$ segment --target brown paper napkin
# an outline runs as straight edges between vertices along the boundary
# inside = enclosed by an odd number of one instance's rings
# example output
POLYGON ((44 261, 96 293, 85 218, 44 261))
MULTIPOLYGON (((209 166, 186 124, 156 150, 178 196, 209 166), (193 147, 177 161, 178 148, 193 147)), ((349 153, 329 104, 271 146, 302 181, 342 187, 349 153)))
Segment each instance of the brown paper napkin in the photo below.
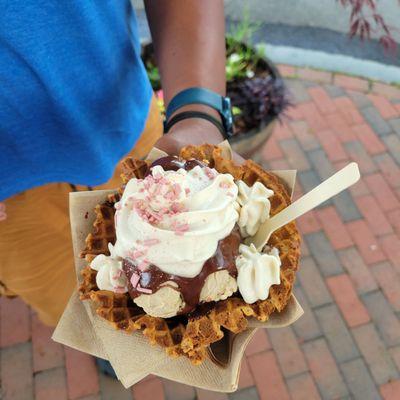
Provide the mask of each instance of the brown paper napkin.
MULTIPOLYGON (((241 360, 246 347, 257 328, 277 328, 287 326, 294 322, 303 314, 303 310, 293 295, 285 309, 280 313, 274 313, 267 322, 263 323, 253 319, 249 321, 249 329, 239 334, 234 335, 230 362, 227 367, 223 368, 208 360, 199 366, 192 365, 189 360, 184 357, 173 359, 167 355, 161 347, 151 346, 141 332, 135 332, 129 335, 115 329, 97 315, 90 301, 81 302, 76 291, 72 296, 53 334, 53 340, 81 351, 109 360, 122 384, 127 388, 150 374, 153 374, 179 382, 209 390, 225 392, 231 392, 237 389, 241 360)), ((84 248, 85 238, 90 231, 95 218, 94 207, 105 200, 106 196, 114 191, 98 191, 80 192, 70 193, 70 217, 74 255, 77 275, 86 264, 85 260, 79 258, 80 251, 84 248)), ((285 181, 289 189, 293 192, 296 171, 273 171, 285 181)), ((153 149, 149 154, 149 158, 159 158, 162 154, 159 150, 153 149)), ((228 146, 222 144, 226 156, 231 154, 228 146)))

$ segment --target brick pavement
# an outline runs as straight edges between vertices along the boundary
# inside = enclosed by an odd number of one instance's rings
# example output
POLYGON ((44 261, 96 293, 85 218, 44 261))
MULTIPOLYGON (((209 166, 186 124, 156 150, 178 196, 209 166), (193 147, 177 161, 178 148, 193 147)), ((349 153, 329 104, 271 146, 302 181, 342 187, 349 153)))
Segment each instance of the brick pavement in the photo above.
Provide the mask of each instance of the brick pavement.
POLYGON ((281 70, 291 88, 296 106, 282 125, 278 125, 271 139, 254 157, 267 168, 294 168, 299 169, 297 195, 307 191, 347 163, 355 159, 360 165, 363 179, 348 192, 341 195, 299 220, 299 227, 303 235, 303 255, 295 290, 307 314, 292 326, 278 331, 259 331, 247 349, 243 362, 238 392, 228 395, 209 392, 151 377, 147 378, 128 391, 112 380, 98 374, 91 357, 63 347, 50 341, 51 330, 43 326, 29 308, 19 300, 0 299, 0 368, 1 384, 0 399, 5 400, 103 400, 136 399, 204 400, 363 399, 400 400, 400 88, 344 75, 282 65, 281 70))

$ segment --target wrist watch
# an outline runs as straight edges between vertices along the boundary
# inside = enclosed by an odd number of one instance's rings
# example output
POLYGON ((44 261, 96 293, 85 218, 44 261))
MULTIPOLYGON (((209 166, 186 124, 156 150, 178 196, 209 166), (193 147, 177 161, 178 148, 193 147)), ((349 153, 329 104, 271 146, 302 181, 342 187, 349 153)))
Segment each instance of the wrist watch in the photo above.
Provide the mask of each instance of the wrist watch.
MULTIPOLYGON (((171 124, 168 124, 170 117, 181 107, 192 104, 199 104, 206 105, 216 110, 221 115, 222 123, 225 133, 225 138, 230 138, 233 134, 233 120, 231 108, 231 102, 229 97, 225 97, 215 92, 205 88, 199 87, 193 87, 184 90, 175 95, 170 102, 166 110, 165 126, 171 127, 171 124)), ((213 119, 219 123, 219 121, 206 113, 198 112, 186 112, 185 115, 188 118, 192 117, 199 118, 203 118, 208 120, 213 119)))

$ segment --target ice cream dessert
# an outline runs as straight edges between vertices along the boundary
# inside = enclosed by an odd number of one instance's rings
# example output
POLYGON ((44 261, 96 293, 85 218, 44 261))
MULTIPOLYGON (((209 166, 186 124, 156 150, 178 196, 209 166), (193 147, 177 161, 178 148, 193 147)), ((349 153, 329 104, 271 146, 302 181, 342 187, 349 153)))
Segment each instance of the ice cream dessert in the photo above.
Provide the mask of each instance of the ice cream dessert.
POLYGON ((247 246, 243 240, 254 235, 262 223, 276 210, 287 205, 290 200, 284 187, 275 176, 266 173, 254 163, 249 161, 242 166, 235 166, 232 161, 224 158, 217 147, 206 145, 200 148, 192 147, 183 150, 179 157, 171 156, 162 157, 151 163, 129 160, 125 162, 124 186, 119 193, 97 208, 96 230, 87 238, 87 247, 83 253, 89 262, 88 267, 83 271, 84 281, 81 287, 82 298, 90 298, 99 304, 98 314, 112 322, 117 328, 128 331, 142 329, 152 342, 162 345, 172 355, 184 354, 196 363, 204 360, 206 347, 223 336, 222 327, 236 333, 246 328, 248 316, 266 320, 273 311, 283 309, 289 298, 299 255, 299 236, 293 223, 272 236, 268 244, 260 253, 253 245, 247 246), (113 231, 112 240, 104 240, 104 233, 113 231))
POLYGON ((133 178, 126 184, 122 197, 115 205, 115 220, 116 240, 115 245, 109 245, 110 256, 99 255, 91 262, 91 267, 97 271, 96 283, 100 290, 111 290, 121 293, 128 292, 135 303, 151 316, 166 318, 189 313, 202 303, 227 299, 238 290, 248 304, 267 299, 271 284, 280 284, 280 261, 277 249, 273 249, 270 254, 260 254, 252 247, 241 244, 242 238, 256 233, 258 227, 269 215, 270 204, 268 199, 274 193, 258 181, 251 188, 242 181, 235 181, 232 175, 220 173, 204 164, 195 160, 187 161, 168 155, 150 165, 144 179, 133 178))

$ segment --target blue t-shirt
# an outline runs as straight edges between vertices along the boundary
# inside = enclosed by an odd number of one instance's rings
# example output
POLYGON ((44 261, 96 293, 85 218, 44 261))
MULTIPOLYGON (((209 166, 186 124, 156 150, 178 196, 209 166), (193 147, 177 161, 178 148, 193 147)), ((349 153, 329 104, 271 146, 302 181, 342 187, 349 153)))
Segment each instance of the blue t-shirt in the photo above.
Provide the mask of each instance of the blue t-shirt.
POLYGON ((137 28, 134 13, 129 0, 73 0, 69 1, 33 0, 0 0, 0 201, 26 189, 52 182, 65 182, 87 185, 95 185, 103 183, 109 179, 118 160, 131 149, 142 131, 148 113, 152 90, 141 60, 137 28))

